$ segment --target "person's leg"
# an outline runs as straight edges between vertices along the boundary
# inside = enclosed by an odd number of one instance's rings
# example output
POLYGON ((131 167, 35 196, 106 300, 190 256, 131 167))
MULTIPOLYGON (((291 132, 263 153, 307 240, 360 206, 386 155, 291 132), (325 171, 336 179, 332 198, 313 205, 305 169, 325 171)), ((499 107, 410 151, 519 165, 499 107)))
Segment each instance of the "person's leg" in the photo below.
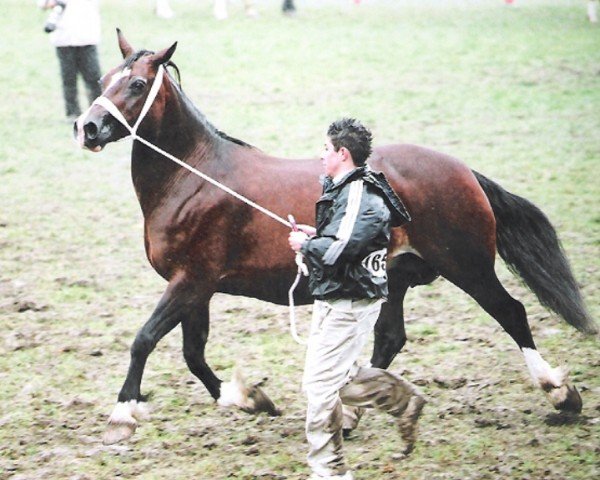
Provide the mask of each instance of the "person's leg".
POLYGON ((79 105, 77 87, 77 70, 76 53, 73 47, 57 47, 56 51, 60 66, 62 84, 62 88, 65 105, 65 110, 67 117, 77 116, 81 114, 81 110, 79 105))
POLYGON ((169 4, 168 0, 156 0, 155 8, 155 12, 158 17, 166 19, 170 19, 175 15, 169 4))
POLYGON ((86 87, 88 97, 90 105, 102 93, 100 83, 101 74, 97 51, 97 47, 94 45, 89 45, 87 46, 77 47, 78 57, 77 55, 78 69, 84 80, 86 87))
POLYGON ((598 1, 596 0, 588 0, 587 5, 587 9, 589 21, 592 23, 597 23, 598 21, 597 8, 598 10, 598 1))
POLYGON ((254 18, 258 16, 258 12, 255 6, 255 4, 254 0, 244 0, 245 12, 248 17, 254 18))
POLYGON ((223 20, 227 19, 228 15, 227 10, 227 0, 214 0, 214 15, 217 20, 223 20))
POLYGON ((295 10, 296 10, 294 5, 293 0, 285 0, 283 1, 282 10, 283 12, 289 14, 295 12, 295 10))
POLYGON ((311 330, 308 342, 303 382, 308 401, 306 425, 306 434, 309 445, 308 463, 313 471, 320 475, 344 475, 348 470, 343 453, 342 424, 343 419, 341 399, 338 392, 350 379, 351 372, 358 369, 355 364, 357 358, 379 313, 381 302, 377 301, 353 302, 349 299, 330 302, 315 301, 311 330))
POLYGON ((405 453, 409 453, 413 450, 416 439, 416 425, 422 409, 426 402, 416 387, 408 381, 397 375, 382 369, 361 367, 355 373, 351 381, 340 390, 340 397, 344 404, 364 408, 375 408, 398 418, 398 426, 403 439, 406 444, 405 453))

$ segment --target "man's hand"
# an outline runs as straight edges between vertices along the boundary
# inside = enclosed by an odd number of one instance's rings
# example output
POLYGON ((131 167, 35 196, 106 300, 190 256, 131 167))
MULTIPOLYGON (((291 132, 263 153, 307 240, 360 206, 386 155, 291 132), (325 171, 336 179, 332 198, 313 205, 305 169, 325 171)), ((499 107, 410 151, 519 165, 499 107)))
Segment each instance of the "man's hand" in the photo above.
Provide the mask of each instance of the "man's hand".
MULTIPOLYGON (((297 252, 300 250, 301 246, 309 237, 307 233, 303 231, 291 231, 288 237, 288 241, 290 246, 293 251, 297 252)), ((298 226, 299 229, 302 226, 298 226)))
POLYGON ((305 233, 310 237, 315 236, 316 234, 316 228, 310 225, 300 224, 296 226, 300 232, 304 232, 305 233))
POLYGON ((38 0, 38 7, 42 9, 50 9, 54 8, 57 4, 57 0, 38 0))

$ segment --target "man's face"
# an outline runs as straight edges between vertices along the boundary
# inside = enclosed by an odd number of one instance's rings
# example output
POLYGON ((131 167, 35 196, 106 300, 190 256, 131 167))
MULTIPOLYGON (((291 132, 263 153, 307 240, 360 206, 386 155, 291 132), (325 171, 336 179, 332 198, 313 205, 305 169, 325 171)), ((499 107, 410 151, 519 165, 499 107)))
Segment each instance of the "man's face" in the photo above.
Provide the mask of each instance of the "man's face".
POLYGON ((328 176, 332 178, 336 176, 340 171, 342 164, 343 155, 340 151, 336 151, 329 138, 327 138, 325 143, 323 152, 321 153, 321 157, 324 173, 328 176))

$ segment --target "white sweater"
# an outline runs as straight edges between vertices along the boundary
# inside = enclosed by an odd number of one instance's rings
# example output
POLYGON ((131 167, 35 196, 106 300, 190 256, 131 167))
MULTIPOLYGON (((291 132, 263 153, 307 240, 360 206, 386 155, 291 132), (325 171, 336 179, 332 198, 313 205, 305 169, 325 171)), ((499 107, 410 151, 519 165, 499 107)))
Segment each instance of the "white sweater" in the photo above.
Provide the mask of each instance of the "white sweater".
POLYGON ((57 47, 74 46, 97 45, 100 41, 101 35, 99 5, 99 0, 65 0, 66 6, 59 21, 58 21, 56 30, 49 34, 51 43, 57 47))

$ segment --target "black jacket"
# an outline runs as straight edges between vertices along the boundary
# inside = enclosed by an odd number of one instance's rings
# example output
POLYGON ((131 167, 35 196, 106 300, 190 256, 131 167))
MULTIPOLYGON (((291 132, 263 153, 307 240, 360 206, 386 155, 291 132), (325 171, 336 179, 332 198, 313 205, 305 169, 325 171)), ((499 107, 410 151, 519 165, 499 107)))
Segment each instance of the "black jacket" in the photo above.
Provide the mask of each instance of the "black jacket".
POLYGON ((387 286, 386 259, 391 227, 399 226, 410 220, 410 216, 382 173, 375 172, 364 166, 355 169, 348 173, 339 183, 335 184, 329 179, 325 180, 323 193, 316 206, 316 235, 303 243, 301 250, 308 264, 310 274, 309 279, 309 288, 314 298, 321 299, 333 299, 348 298, 352 299, 387 298, 387 286))

